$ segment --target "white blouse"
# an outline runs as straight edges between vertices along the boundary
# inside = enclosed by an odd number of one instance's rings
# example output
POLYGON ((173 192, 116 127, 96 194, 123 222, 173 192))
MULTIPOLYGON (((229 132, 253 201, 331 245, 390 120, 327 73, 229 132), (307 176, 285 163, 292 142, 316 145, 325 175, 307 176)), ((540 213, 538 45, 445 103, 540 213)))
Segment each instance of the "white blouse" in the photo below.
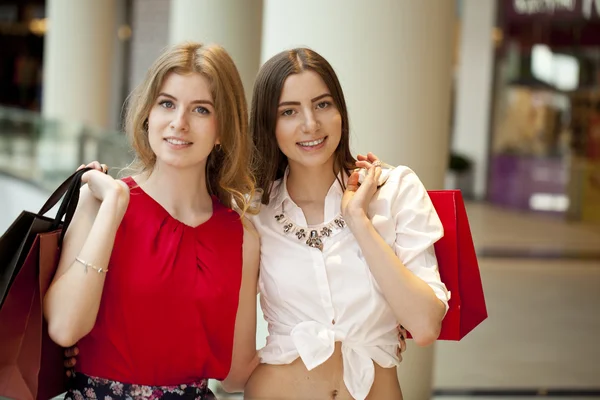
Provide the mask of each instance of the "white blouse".
MULTIPOLYGON (((354 399, 365 399, 374 381, 374 362, 385 368, 393 367, 399 364, 397 328, 399 323, 372 274, 352 233, 348 227, 341 228, 333 221, 339 217, 343 190, 335 180, 325 199, 324 220, 332 232, 322 238, 323 251, 307 246, 311 228, 306 226, 304 214, 289 196, 286 186, 286 177, 274 183, 269 206, 263 205, 259 214, 251 218, 261 237, 261 258, 259 282, 260 302, 269 332, 266 345, 260 352, 262 364, 288 364, 300 357, 310 371, 324 362, 333 354, 337 340, 342 343, 344 382, 354 399), (289 225, 289 233, 283 231, 289 225), (299 230, 304 227, 304 236, 299 230)), ((368 215, 377 231, 409 270, 426 282, 447 308, 450 294, 440 279, 433 244, 444 235, 442 225, 424 187, 414 172, 407 167, 401 166, 387 171, 386 182, 375 195, 369 207, 368 215)))

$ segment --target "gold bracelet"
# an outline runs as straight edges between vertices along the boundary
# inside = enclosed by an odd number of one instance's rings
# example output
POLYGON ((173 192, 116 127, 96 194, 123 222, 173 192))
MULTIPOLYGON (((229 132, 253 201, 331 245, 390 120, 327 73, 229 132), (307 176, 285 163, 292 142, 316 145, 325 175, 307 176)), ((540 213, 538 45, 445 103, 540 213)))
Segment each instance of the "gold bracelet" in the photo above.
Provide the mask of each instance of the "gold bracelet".
POLYGON ((85 267, 85 273, 87 274, 88 267, 89 268, 91 268, 95 270, 99 273, 103 273, 101 272, 107 273, 108 271, 108 269, 99 268, 91 264, 86 262, 78 257, 77 256, 75 260, 80 263, 85 267))

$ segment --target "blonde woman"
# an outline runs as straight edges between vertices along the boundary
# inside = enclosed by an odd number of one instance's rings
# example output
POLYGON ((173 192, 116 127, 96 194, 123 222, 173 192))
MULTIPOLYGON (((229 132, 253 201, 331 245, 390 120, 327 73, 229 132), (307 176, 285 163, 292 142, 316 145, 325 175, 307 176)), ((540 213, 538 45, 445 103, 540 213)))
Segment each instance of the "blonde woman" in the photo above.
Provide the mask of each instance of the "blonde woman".
POLYGON ((65 239, 58 270, 44 301, 44 310, 52 339, 66 348, 77 343, 80 353, 67 399, 135 399, 214 398, 207 386, 207 378, 219 379, 232 388, 242 387, 257 360, 255 346, 256 300, 259 254, 258 235, 240 218, 249 208, 245 195, 253 193, 253 180, 249 168, 251 142, 247 132, 247 105, 238 71, 226 51, 220 47, 190 43, 169 48, 154 62, 145 79, 130 97, 126 128, 136 155, 137 173, 118 181, 95 169, 83 175, 80 203, 65 239), (236 203, 239 213, 232 210, 232 202, 236 203))

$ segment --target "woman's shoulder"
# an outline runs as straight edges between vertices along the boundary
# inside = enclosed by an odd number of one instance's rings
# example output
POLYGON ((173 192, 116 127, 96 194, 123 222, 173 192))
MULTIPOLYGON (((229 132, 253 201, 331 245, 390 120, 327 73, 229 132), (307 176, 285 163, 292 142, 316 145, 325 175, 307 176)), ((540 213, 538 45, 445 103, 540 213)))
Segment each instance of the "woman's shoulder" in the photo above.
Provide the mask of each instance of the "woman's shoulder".
POLYGON ((398 166, 388 168, 382 172, 382 176, 386 174, 386 181, 400 183, 407 180, 410 182, 421 181, 415 171, 408 166, 404 165, 396 165, 398 166))
POLYGON ((394 196, 411 193, 416 190, 421 192, 423 185, 420 179, 413 169, 408 166, 402 165, 397 166, 392 166, 384 167, 379 181, 379 186, 381 186, 381 191, 390 195, 394 195, 394 196))
POLYGON ((241 212, 238 208, 233 205, 230 207, 222 203, 216 196, 212 196, 213 202, 213 217, 211 217, 221 223, 226 222, 232 223, 235 225, 243 226, 242 219, 243 217, 241 212))

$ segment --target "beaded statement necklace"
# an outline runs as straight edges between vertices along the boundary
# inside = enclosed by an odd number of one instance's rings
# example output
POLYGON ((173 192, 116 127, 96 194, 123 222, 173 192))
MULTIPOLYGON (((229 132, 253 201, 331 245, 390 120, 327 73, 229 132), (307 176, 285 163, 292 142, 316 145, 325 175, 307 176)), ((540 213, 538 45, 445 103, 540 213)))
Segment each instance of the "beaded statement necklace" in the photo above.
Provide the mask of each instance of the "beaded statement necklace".
POLYGON ((323 252, 323 241, 332 236, 346 227, 346 224, 341 214, 338 214, 331 222, 318 225, 310 228, 297 225, 291 219, 285 215, 283 206, 280 214, 275 215, 276 221, 282 225, 283 232, 286 234, 292 234, 296 236, 298 240, 302 241, 306 239, 305 244, 312 248, 316 248, 323 252))

